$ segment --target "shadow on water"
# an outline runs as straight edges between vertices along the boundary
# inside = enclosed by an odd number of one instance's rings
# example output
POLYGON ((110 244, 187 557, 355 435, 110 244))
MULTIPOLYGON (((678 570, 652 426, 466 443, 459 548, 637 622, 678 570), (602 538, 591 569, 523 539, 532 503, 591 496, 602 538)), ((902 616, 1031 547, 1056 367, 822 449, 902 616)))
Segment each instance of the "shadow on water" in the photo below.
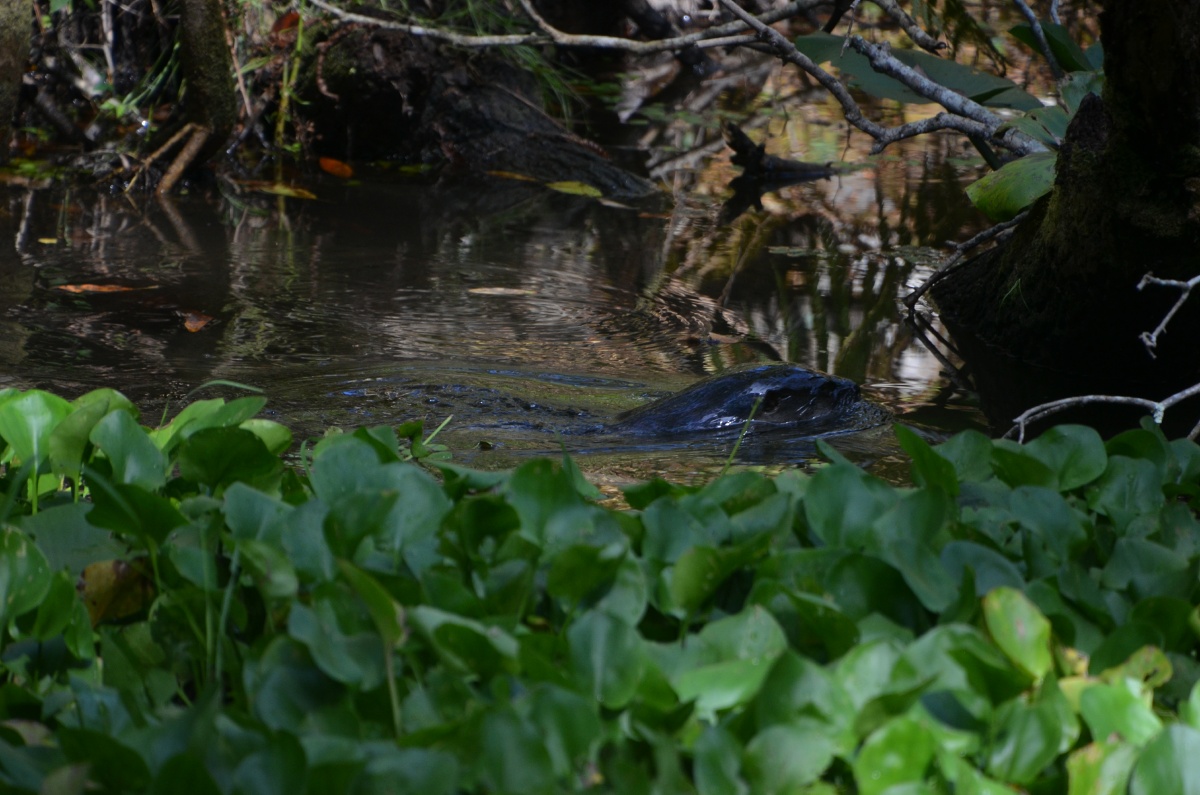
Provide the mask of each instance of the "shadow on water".
MULTIPOLYGON (((44 387, 71 397, 101 385, 119 388, 145 409, 147 424, 201 383, 223 378, 264 388, 270 412, 305 438, 326 428, 422 419, 429 429, 455 416, 443 437, 462 461, 500 467, 528 454, 567 448, 589 454, 589 469, 690 479, 711 473, 729 455, 732 439, 656 443, 567 433, 744 362, 786 360, 852 378, 902 418, 950 429, 976 421, 970 410, 953 406, 935 360, 903 327, 897 299, 932 267, 938 244, 979 220, 959 210, 962 180, 943 150, 878 159, 868 168, 825 181, 782 188, 728 224, 717 223, 724 195, 696 187, 654 207, 617 206, 513 180, 425 183, 374 176, 353 184, 313 177, 314 202, 229 192, 220 198, 184 198, 168 203, 49 190, 8 188, 0 232, 15 244, 0 254, 0 386, 44 387)), ((812 457, 813 440, 755 437, 742 446, 741 461, 794 465, 812 457)), ((873 432, 832 441, 863 460, 893 453, 890 433, 873 432)), ((733 176, 718 157, 713 179, 733 176)))

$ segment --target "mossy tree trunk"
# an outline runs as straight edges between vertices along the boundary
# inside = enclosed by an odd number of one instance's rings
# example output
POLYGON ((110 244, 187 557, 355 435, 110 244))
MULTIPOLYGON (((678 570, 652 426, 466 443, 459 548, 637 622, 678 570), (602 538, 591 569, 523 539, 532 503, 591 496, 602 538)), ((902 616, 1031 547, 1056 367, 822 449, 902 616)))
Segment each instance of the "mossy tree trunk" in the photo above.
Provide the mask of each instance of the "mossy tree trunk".
POLYGON ((0 164, 8 159, 8 146, 12 131, 12 121, 16 112, 22 77, 27 65, 31 32, 33 6, 29 0, 0 0, 0 164))
MULTIPOLYGON (((1040 395, 1026 395, 996 408, 1001 423, 1022 405, 1065 395, 1101 391, 1157 399, 1200 379, 1200 298, 1192 298, 1161 337, 1155 356, 1150 355, 1138 336, 1155 328, 1179 294, 1161 287, 1136 288, 1144 274, 1185 280, 1200 272, 1200 4, 1194 0, 1104 0, 1100 21, 1105 52, 1104 98, 1089 97, 1072 121, 1058 159, 1055 189, 1034 208, 1007 244, 980 257, 935 289, 935 299, 965 353, 996 352, 1011 363, 1019 363, 1026 383, 1037 382, 1049 391, 1040 395), (1028 366, 1045 367, 1045 377, 1028 379, 1028 366)), ((985 372, 979 384, 986 403, 1003 399, 994 393, 1015 377, 1012 371, 989 379, 985 372)))
POLYGON ((181 59, 187 86, 186 91, 187 115, 189 121, 210 131, 205 145, 195 162, 201 162, 219 151, 235 126, 237 119, 237 107, 232 60, 227 41, 220 0, 182 0, 180 9, 181 41, 181 59))

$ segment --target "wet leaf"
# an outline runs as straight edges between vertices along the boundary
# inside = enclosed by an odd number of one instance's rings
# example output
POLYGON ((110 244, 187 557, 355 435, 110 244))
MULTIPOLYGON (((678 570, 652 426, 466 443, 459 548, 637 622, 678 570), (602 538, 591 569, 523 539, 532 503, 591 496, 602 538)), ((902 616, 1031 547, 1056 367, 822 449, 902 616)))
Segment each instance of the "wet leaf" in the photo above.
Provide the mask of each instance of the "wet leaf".
POLYGON ((967 187, 966 192, 972 203, 992 220, 998 222, 1010 220, 1039 198, 1049 192, 1054 186, 1056 153, 1033 153, 1008 163, 996 171, 981 178, 967 187))
POLYGON ((1173 725, 1168 727, 1144 748, 1135 765, 1129 787, 1129 795, 1159 795, 1166 792, 1175 795, 1200 795, 1200 731, 1184 725, 1173 725))
POLYGON ((546 187, 561 193, 596 198, 601 197, 604 193, 599 189, 586 183, 574 181, 564 181, 558 182, 547 183, 546 187))
POLYGON ((1053 662, 1051 651, 1051 624, 1024 594, 1012 587, 1002 587, 989 592, 983 601, 983 612, 988 631, 1002 651, 1024 671, 1039 682, 1052 670, 1053 662))
POLYGON ((129 561, 121 560, 102 561, 86 566, 80 576, 76 587, 93 625, 106 621, 117 621, 147 610, 155 597, 154 581, 145 570, 146 558, 129 561))
POLYGON ((344 179, 349 179, 353 177, 354 171, 350 165, 339 160, 329 157, 323 156, 318 159, 318 164, 321 170, 334 176, 344 179))

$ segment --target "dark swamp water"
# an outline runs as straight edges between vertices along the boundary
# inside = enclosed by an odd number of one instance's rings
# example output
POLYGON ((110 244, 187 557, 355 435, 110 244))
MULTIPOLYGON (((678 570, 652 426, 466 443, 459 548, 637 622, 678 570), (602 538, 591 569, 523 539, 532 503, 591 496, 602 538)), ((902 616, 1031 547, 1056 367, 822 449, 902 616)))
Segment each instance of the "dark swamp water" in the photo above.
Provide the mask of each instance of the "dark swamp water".
MULTIPOLYGON (((665 186, 660 203, 627 208, 510 179, 407 179, 384 173, 362 173, 353 183, 314 173, 296 178, 318 198, 305 202, 234 188, 164 202, 51 188, 7 187, 0 221, 0 329, 0 386, 47 388, 70 398, 101 385, 120 389, 142 407, 144 424, 179 409, 191 389, 217 378, 262 387, 270 415, 293 429, 298 440, 337 428, 424 419, 428 430, 454 415, 440 436, 461 462, 488 467, 510 466, 526 454, 570 449, 597 478, 661 475, 686 482, 713 473, 729 456, 731 440, 665 442, 555 433, 608 417, 743 362, 789 361, 848 377, 903 421, 939 433, 982 424, 982 419, 948 380, 938 359, 905 327, 899 299, 935 266, 947 240, 960 239, 985 226, 961 191, 980 172, 956 137, 933 137, 871 158, 850 146, 835 122, 805 120, 793 112, 750 133, 780 155, 858 163, 853 173, 780 189, 732 220, 721 215, 734 171, 714 129, 698 137, 660 139, 652 174, 665 186)), ((739 458, 749 464, 790 465, 812 459, 812 440, 765 437, 745 443, 739 458)), ((886 466, 898 449, 887 427, 833 439, 834 445, 862 462, 886 466)), ((199 397, 236 394, 211 388, 199 397)))

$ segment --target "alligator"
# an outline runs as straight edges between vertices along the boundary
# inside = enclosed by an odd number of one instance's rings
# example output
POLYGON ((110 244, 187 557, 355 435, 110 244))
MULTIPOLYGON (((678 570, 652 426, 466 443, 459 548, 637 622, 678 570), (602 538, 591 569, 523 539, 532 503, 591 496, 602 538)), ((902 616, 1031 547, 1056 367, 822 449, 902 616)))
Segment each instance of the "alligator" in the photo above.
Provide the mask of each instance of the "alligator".
MULTIPOLYGON (((850 380, 789 364, 763 364, 738 369, 708 377, 691 386, 614 417, 517 398, 499 389, 455 384, 410 383, 380 395, 391 404, 407 403, 434 411, 428 419, 454 414, 456 430, 527 431, 547 431, 565 436, 626 437, 647 441, 738 435, 744 427, 754 434, 780 432, 780 436, 808 438, 864 430, 886 423, 891 414, 863 397, 857 384, 850 380)), ((358 389, 343 394, 362 394, 358 389)))
POLYGON ((789 364, 770 364, 755 366, 709 377, 679 392, 618 416, 615 421, 602 427, 603 432, 642 436, 668 437, 739 431, 744 427, 756 432, 781 430, 815 436, 863 429, 881 424, 888 416, 886 411, 864 399, 857 384, 850 380, 789 364))

